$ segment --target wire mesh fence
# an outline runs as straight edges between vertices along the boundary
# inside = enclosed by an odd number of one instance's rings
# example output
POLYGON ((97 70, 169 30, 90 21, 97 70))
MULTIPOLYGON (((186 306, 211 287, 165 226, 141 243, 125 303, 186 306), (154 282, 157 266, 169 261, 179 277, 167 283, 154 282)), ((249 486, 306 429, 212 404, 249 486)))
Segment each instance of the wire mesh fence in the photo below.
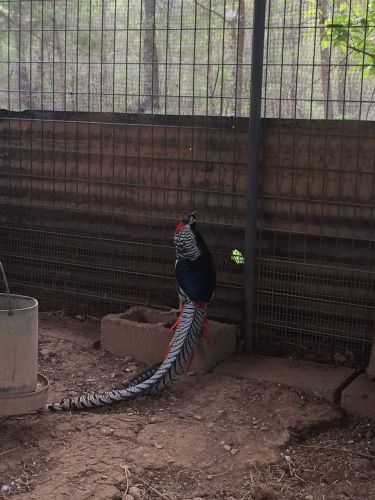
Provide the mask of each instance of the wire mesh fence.
POLYGON ((282 122, 275 120, 267 123, 264 142, 263 177, 260 196, 258 272, 256 328, 259 349, 286 354, 292 353, 327 361, 337 352, 347 358, 345 362, 366 362, 374 331, 373 258, 374 236, 373 214, 374 208, 374 123, 358 121, 313 121, 297 120, 282 122))
POLYGON ((4 14, 1 20, 3 36, 9 42, 2 47, 2 61, 4 72, 1 85, 5 92, 2 96, 2 107, 9 109, 35 109, 86 112, 104 112, 212 115, 239 115, 248 113, 251 8, 242 0, 238 2, 221 1, 131 0, 62 0, 35 1, 1 2, 4 14))
POLYGON ((268 16, 264 92, 264 117, 271 117, 308 119, 367 120, 374 120, 374 52, 375 4, 370 0, 323 0, 287 1, 269 0, 268 5, 268 16))
POLYGON ((113 298, 116 308, 121 303, 138 303, 168 307, 176 305, 176 292, 174 282, 174 255, 172 235, 176 219, 192 207, 197 209, 209 243, 213 247, 221 277, 216 303, 216 314, 240 320, 241 272, 229 258, 236 241, 243 241, 243 208, 245 197, 244 187, 246 176, 246 122, 239 123, 233 128, 233 120, 191 118, 180 120, 133 116, 116 115, 119 123, 100 122, 100 116, 91 116, 92 121, 81 115, 70 122, 56 114, 53 119, 38 120, 34 112, 33 119, 28 116, 1 120, 1 143, 7 155, 2 176, 1 215, 4 258, 20 288, 26 282, 45 289, 50 307, 60 308, 64 301, 58 291, 70 296, 75 307, 80 296, 84 308, 90 294, 93 302, 109 304, 113 298), (39 270, 38 280, 30 275, 32 269, 39 270), (225 230, 225 238, 219 233, 225 230))
MULTIPOLYGON (((27 109, 86 112, 154 113, 171 115, 249 116, 250 72, 253 1, 247 0, 0 0, 1 108, 21 111, 27 109)), ((268 7, 264 77, 264 117, 317 119, 374 119, 373 97, 375 8, 372 0, 269 0, 268 7)))
MULTIPOLYGON (((248 118, 250 102, 253 0, 0 0, 0 251, 14 289, 40 297, 42 307, 100 314, 137 304, 166 307, 176 306, 171 235, 176 218, 195 207, 217 261, 219 282, 213 314, 222 319, 241 322, 243 307, 243 266, 230 258, 234 249, 243 252, 245 217, 248 118)), ((329 360, 339 351, 348 363, 365 364, 373 336, 372 256, 374 241, 374 123, 375 3, 371 0, 268 0, 262 106, 264 133, 259 207, 256 299, 254 320, 257 350, 329 360)))

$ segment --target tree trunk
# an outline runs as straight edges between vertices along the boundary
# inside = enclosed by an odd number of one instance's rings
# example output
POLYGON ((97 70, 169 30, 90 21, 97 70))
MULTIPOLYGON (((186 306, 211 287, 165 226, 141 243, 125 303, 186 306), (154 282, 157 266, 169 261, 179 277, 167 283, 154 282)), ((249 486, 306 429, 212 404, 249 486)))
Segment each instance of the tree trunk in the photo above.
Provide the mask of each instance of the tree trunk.
POLYGON ((57 100, 62 109, 65 109, 64 96, 66 93, 66 59, 60 35, 58 29, 53 33, 54 39, 54 49, 57 57, 55 57, 55 62, 57 62, 55 72, 55 87, 62 89, 62 93, 57 95, 57 100))
POLYGON ((238 66, 236 80, 236 116, 242 116, 243 102, 241 98, 243 94, 243 63, 244 59, 245 25, 245 0, 239 0, 238 9, 238 20, 237 61, 238 66))
POLYGON ((285 36, 284 43, 285 50, 290 57, 292 62, 291 67, 286 66, 282 69, 283 73, 283 84, 285 91, 283 88, 283 98, 285 94, 287 99, 286 101, 282 98, 280 105, 279 118, 286 118, 291 119, 304 118, 302 110, 298 107, 297 96, 297 75, 298 59, 297 54, 298 40, 293 29, 291 36, 285 36))
POLYGON ((9 14, 11 17, 11 23, 15 26, 16 30, 13 32, 16 50, 18 66, 18 79, 19 101, 20 110, 31 107, 30 100, 30 79, 28 69, 24 62, 26 60, 25 53, 25 49, 22 38, 22 33, 26 33, 20 31, 22 27, 22 18, 20 10, 21 6, 19 6, 9 10, 9 14))
MULTIPOLYGON (((323 96, 325 103, 325 119, 333 119, 333 104, 331 100, 330 75, 330 58, 331 48, 327 47, 329 48, 321 49, 321 72, 322 80, 323 96)), ((325 22, 328 18, 329 12, 329 4, 328 0, 318 0, 317 7, 321 9, 322 12, 319 19, 321 27, 320 30, 320 41, 323 41, 326 33, 325 22)))
POLYGON ((159 108, 159 74, 157 49, 155 35, 155 0, 144 0, 143 41, 143 63, 144 69, 143 73, 144 83, 144 97, 140 112, 153 112, 155 108, 159 108))

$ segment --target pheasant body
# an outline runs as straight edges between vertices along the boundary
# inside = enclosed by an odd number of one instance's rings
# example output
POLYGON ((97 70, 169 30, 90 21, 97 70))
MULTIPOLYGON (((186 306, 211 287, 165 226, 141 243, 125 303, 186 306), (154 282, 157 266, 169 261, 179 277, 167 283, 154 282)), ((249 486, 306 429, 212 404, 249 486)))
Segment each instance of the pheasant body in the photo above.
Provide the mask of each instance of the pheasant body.
POLYGON ((187 219, 177 225, 174 235, 174 241, 176 249, 176 278, 179 291, 184 297, 186 302, 181 312, 168 354, 161 363, 150 368, 135 378, 130 385, 119 389, 64 399, 58 403, 47 405, 47 410, 82 410, 111 405, 143 395, 160 392, 174 380, 183 373, 203 333, 208 304, 212 300, 216 283, 216 275, 213 260, 202 237, 195 227, 195 217, 192 213, 187 219))

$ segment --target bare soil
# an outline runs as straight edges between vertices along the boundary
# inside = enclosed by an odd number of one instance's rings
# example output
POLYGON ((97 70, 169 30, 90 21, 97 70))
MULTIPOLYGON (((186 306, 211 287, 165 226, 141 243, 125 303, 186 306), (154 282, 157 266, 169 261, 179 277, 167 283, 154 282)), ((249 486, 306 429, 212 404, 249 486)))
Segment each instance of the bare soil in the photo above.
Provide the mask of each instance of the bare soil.
MULTIPOLYGON (((26 416, 0 419, 0 498, 15 496, 21 499, 109 499, 186 500, 195 499, 238 500, 297 499, 314 500, 375 499, 375 426, 373 422, 344 418, 328 404, 316 398, 282 386, 237 379, 212 373, 204 376, 186 376, 159 397, 147 397, 106 409, 77 413, 56 413, 44 412, 26 416)), ((101 350, 95 342, 99 339, 100 322, 42 314, 40 322, 40 370, 51 381, 50 400, 120 386, 141 368, 134 361, 117 359, 101 350)))

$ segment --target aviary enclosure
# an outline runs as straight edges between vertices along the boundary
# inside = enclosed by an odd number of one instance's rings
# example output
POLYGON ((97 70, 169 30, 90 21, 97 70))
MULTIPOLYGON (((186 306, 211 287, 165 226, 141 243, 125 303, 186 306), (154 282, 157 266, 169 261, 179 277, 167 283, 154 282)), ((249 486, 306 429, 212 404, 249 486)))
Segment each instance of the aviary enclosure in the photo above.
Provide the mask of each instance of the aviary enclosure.
MULTIPOLYGON (((171 234, 177 217, 195 208, 218 265, 219 284, 212 314, 222 320, 242 323, 244 308, 244 252, 249 144, 250 87, 252 69, 253 2, 249 0, 0 0, 0 254, 13 291, 37 297, 43 310, 64 310, 66 314, 94 314, 121 311, 134 303, 166 308, 175 306, 174 255, 171 234)), ((294 355, 327 362, 338 358, 345 364, 366 366, 375 328, 375 226, 375 105, 375 2, 371 0, 269 0, 264 33, 260 174, 257 192, 257 226, 254 299, 254 313, 251 319, 255 349, 269 354, 294 355)))

